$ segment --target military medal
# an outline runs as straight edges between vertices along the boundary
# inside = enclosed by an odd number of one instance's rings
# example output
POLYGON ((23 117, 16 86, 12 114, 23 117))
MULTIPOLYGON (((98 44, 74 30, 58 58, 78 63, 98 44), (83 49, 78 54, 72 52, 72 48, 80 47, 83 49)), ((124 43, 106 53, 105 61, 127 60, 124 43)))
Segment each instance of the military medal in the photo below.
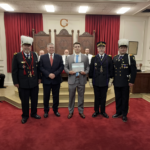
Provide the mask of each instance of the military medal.
POLYGON ((100 72, 103 73, 103 66, 102 65, 104 61, 106 59, 105 55, 106 56, 105 54, 102 60, 101 59, 99 56, 100 55, 97 55, 99 59, 101 66, 100 68, 100 72), (102 61, 100 61, 100 60, 101 60, 102 61))
POLYGON ((21 66, 24 68, 25 68, 25 65, 21 66))
POLYGON ((29 76, 32 77, 32 75, 31 70, 29 76))
POLYGON ((102 74, 103 70, 102 66, 101 65, 100 71, 102 74))
MULTIPOLYGON (((31 53, 31 56, 32 60, 30 65, 28 64, 23 53, 23 52, 22 50, 22 54, 24 62, 26 63, 28 67, 27 67, 30 71, 29 77, 30 76, 31 78, 34 74, 33 67, 33 53, 31 53)), ((24 75, 26 75, 27 74, 25 69, 25 65, 23 65, 24 71, 24 75)))

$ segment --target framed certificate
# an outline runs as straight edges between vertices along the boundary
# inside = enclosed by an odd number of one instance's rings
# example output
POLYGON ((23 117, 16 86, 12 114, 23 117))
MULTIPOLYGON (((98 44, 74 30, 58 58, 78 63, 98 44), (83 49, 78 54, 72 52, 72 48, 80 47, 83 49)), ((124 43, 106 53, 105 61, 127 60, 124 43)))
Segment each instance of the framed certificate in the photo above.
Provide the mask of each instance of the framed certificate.
POLYGON ((80 62, 82 63, 72 63, 72 71, 77 72, 85 71, 84 70, 84 63, 80 62))
POLYGON ((128 53, 130 54, 137 55, 138 49, 138 42, 134 41, 129 41, 129 46, 128 53))

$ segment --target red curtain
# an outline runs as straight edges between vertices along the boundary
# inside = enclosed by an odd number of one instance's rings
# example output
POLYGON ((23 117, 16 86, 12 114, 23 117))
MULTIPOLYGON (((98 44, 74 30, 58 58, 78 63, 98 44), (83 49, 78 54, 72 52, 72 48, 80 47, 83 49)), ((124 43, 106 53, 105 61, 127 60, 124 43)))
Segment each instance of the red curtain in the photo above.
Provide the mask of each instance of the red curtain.
POLYGON ((97 31, 96 32, 95 37, 95 54, 97 54, 97 48, 96 43, 100 41, 105 41, 106 43, 106 54, 108 54, 112 55, 112 57, 117 54, 118 54, 118 44, 120 29, 120 16, 102 15, 86 15, 85 22, 85 31, 91 33, 89 34, 93 34, 93 30, 97 31))
POLYGON ((21 35, 24 35, 32 37, 32 29, 35 29, 35 33, 38 33, 39 31, 43 31, 43 21, 42 14, 38 14, 24 13, 4 13, 5 32, 6 37, 6 41, 7 59, 7 71, 10 72, 11 72, 12 63, 12 59, 15 52, 20 52, 21 44, 21 35))

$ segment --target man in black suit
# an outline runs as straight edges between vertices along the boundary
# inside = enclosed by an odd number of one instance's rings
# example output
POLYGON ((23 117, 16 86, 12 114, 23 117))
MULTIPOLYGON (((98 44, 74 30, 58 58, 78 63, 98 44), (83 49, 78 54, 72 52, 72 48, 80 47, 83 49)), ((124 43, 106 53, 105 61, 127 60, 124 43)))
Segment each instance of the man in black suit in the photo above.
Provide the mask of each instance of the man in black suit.
POLYGON ((127 52, 128 44, 128 40, 126 39, 121 39, 118 41, 119 49, 119 55, 117 55, 113 58, 114 68, 114 88, 115 92, 116 110, 116 114, 111 117, 116 118, 123 116, 122 118, 123 122, 126 122, 127 120, 128 107, 129 99, 129 87, 132 87, 134 83, 136 76, 136 63, 135 58, 133 55, 125 53, 127 52))
POLYGON ((60 115, 58 111, 59 99, 59 92, 61 80, 61 72, 63 71, 64 67, 63 63, 62 56, 54 53, 55 52, 54 45, 55 44, 51 43, 47 45, 47 49, 48 53, 44 55, 41 56, 40 61, 40 70, 42 73, 43 90, 44 94, 44 117, 46 118, 48 117, 49 107, 50 92, 52 88, 53 102, 53 108, 54 114, 58 117, 60 117, 60 115))
POLYGON ((5 75, 0 73, 0 88, 6 88, 4 85, 4 83, 5 75))
POLYGON ((35 52, 31 52, 31 47, 33 40, 33 38, 25 36, 21 36, 22 52, 16 53, 14 53, 14 55, 12 63, 12 77, 14 85, 14 86, 18 88, 19 94, 20 99, 21 99, 23 115, 22 113, 22 121, 21 119, 22 124, 26 123, 29 117, 29 98, 31 98, 31 117, 36 118, 34 119, 39 119, 41 118, 37 113, 38 92, 39 90, 38 83, 40 83, 41 82, 39 69, 38 62, 38 58, 35 52))
POLYGON ((112 86, 109 83, 110 78, 114 77, 113 76, 113 64, 111 55, 109 55, 105 54, 105 49, 106 43, 102 41, 100 42, 98 42, 97 45, 98 54, 95 56, 93 56, 91 61, 89 74, 89 78, 92 78, 93 80, 93 82, 89 79, 90 86, 92 86, 91 81, 93 84, 95 100, 94 103, 94 108, 95 112, 93 113, 92 117, 97 117, 95 116, 99 115, 99 107, 101 104, 101 113, 105 118, 109 118, 110 117, 106 114, 105 109, 106 100, 108 87, 112 86))

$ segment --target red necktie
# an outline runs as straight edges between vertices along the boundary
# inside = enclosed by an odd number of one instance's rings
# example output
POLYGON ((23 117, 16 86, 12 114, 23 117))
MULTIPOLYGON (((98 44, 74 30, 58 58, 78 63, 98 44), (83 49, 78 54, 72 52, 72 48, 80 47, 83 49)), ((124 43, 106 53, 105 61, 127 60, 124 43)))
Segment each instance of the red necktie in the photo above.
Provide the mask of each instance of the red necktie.
POLYGON ((50 54, 50 59, 51 67, 53 65, 53 61, 52 54, 50 54))

